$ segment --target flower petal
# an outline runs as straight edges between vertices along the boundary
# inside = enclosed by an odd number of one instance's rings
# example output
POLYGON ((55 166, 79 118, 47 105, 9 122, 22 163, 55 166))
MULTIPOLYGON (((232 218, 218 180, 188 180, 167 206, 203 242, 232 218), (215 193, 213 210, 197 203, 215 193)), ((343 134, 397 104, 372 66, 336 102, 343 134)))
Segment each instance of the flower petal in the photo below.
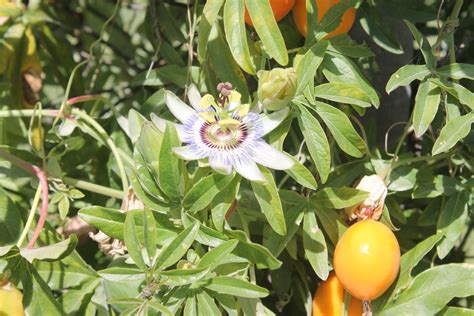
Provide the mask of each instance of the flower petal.
POLYGON ((214 156, 210 156, 209 159, 209 164, 211 168, 217 172, 227 175, 230 175, 232 171, 232 166, 231 164, 227 164, 219 157, 214 156))
POLYGON ((197 88, 194 84, 191 84, 188 88, 188 99, 190 103, 194 109, 198 110, 200 109, 199 105, 201 98, 201 96, 197 88))
POLYGON ((164 133, 166 126, 167 123, 172 124, 175 128, 177 132, 179 138, 181 142, 185 142, 184 141, 186 134, 185 130, 183 125, 177 124, 161 118, 155 114, 151 113, 150 117, 155 126, 163 133, 164 133))
POLYGON ((261 183, 266 183, 267 181, 266 179, 259 169, 255 162, 250 160, 245 160, 247 161, 239 161, 234 164, 234 167, 237 173, 238 173, 243 177, 251 181, 253 181, 261 183))
POLYGON ((254 158, 257 163, 269 168, 277 170, 284 170, 289 169, 294 166, 294 161, 290 157, 264 142, 262 140, 256 147, 254 153, 254 158))
POLYGON ((281 110, 277 111, 271 113, 266 115, 262 115, 261 119, 264 132, 263 135, 267 134, 280 125, 281 122, 287 117, 289 112, 289 108, 287 107, 281 110))
POLYGON ((203 158, 202 154, 198 152, 195 150, 193 150, 191 146, 183 146, 181 147, 176 147, 172 149, 173 153, 182 159, 187 160, 197 160, 203 158))
POLYGON ((176 96, 176 95, 169 91, 165 91, 165 98, 166 104, 168 108, 175 117, 183 123, 195 114, 195 111, 176 96))

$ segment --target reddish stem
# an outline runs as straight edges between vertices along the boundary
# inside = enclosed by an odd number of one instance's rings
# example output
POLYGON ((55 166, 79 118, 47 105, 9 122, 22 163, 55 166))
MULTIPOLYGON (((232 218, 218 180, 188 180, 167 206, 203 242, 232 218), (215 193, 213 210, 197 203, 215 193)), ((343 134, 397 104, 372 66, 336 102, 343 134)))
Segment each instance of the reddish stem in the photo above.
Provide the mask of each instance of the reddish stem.
POLYGON ((33 236, 28 244, 28 249, 31 249, 34 245, 40 234, 44 225, 47 216, 48 200, 48 186, 47 177, 45 173, 42 169, 23 160, 5 151, 0 149, 0 156, 9 161, 13 163, 19 167, 35 175, 38 179, 41 185, 42 195, 42 202, 40 214, 40 217, 38 221, 37 226, 33 234, 33 236))
POLYGON ((80 96, 74 97, 67 100, 67 102, 69 105, 73 105, 74 104, 88 101, 97 99, 99 97, 96 95, 82 95, 80 96))
POLYGON ((47 176, 43 170, 36 166, 32 165, 35 174, 39 180, 41 185, 42 195, 42 202, 41 206, 40 215, 38 222, 32 237, 28 244, 27 248, 32 249, 41 232, 47 217, 48 199, 48 187, 47 176))

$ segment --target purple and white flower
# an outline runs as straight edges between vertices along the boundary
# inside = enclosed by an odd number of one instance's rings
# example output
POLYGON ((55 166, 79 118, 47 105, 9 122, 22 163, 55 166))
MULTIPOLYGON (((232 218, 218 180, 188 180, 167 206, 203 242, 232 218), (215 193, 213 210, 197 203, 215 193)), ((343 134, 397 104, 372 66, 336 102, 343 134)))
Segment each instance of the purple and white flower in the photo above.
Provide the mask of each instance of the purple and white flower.
MULTIPOLYGON (((285 170, 291 168, 294 162, 290 156, 267 144, 263 137, 278 126, 287 116, 289 112, 288 108, 267 114, 256 113, 249 111, 249 104, 240 104, 240 94, 231 90, 222 90, 220 97, 217 101, 210 95, 201 96, 194 85, 189 87, 188 98, 192 107, 186 104, 170 91, 166 91, 166 104, 171 113, 182 123, 174 125, 184 146, 172 149, 176 155, 185 160, 194 160, 207 159, 211 168, 220 173, 228 175, 234 170, 242 176, 252 181, 267 182, 257 164, 276 170, 285 170)), ((164 131, 167 121, 157 116, 152 114, 152 121, 160 130, 164 131)))

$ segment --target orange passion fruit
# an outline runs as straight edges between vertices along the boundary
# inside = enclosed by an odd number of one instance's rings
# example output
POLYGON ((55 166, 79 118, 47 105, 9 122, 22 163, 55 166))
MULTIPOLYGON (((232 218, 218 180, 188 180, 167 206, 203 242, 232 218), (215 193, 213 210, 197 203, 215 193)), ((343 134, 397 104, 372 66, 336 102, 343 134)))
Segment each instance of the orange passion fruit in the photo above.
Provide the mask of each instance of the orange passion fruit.
MULTIPOLYGON (((342 316, 344 295, 344 289, 334 273, 331 273, 326 281, 321 283, 318 288, 313 299, 313 309, 312 316, 342 316)), ((348 311, 348 316, 360 316, 363 312, 362 302, 358 299, 353 297, 351 299, 348 311)))
MULTIPOLYGON (((272 9, 275 20, 278 22, 282 19, 289 13, 293 6, 295 2, 295 0, 270 0, 270 5, 272 9)), ((246 7, 245 12, 245 21, 247 25, 252 26, 253 26, 253 24, 248 11, 246 7)), ((253 1, 255 0, 251 0, 249 1, 253 1)))
POLYGON ((359 222, 348 228, 339 241, 336 247, 334 255, 334 269, 337 277, 347 291, 354 297, 364 300, 371 300, 375 299, 384 293, 390 286, 397 276, 399 270, 400 260, 400 250, 398 242, 394 234, 388 227, 381 223, 372 219, 368 219, 359 222))
MULTIPOLYGON (((307 32, 307 19, 306 0, 296 0, 295 4, 293 8, 293 18, 299 32, 306 38, 307 32)), ((334 36, 346 33, 350 30, 353 24, 355 19, 356 11, 354 8, 351 8, 346 11, 342 17, 340 25, 334 30, 328 34, 325 38, 330 38, 334 36)), ((316 4, 318 9, 318 22, 321 20, 331 7, 338 3, 341 0, 316 0, 316 4)))

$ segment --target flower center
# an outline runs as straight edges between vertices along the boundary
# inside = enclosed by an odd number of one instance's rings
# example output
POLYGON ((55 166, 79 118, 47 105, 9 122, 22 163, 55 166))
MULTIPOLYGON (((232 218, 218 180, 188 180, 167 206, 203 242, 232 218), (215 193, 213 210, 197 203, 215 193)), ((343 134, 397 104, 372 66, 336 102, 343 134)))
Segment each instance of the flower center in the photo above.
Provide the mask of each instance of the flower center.
POLYGON ((240 122, 240 124, 238 125, 223 127, 218 122, 205 122, 201 128, 200 133, 202 141, 209 147, 215 149, 223 150, 234 149, 238 147, 246 138, 248 134, 248 128, 245 123, 240 122))

